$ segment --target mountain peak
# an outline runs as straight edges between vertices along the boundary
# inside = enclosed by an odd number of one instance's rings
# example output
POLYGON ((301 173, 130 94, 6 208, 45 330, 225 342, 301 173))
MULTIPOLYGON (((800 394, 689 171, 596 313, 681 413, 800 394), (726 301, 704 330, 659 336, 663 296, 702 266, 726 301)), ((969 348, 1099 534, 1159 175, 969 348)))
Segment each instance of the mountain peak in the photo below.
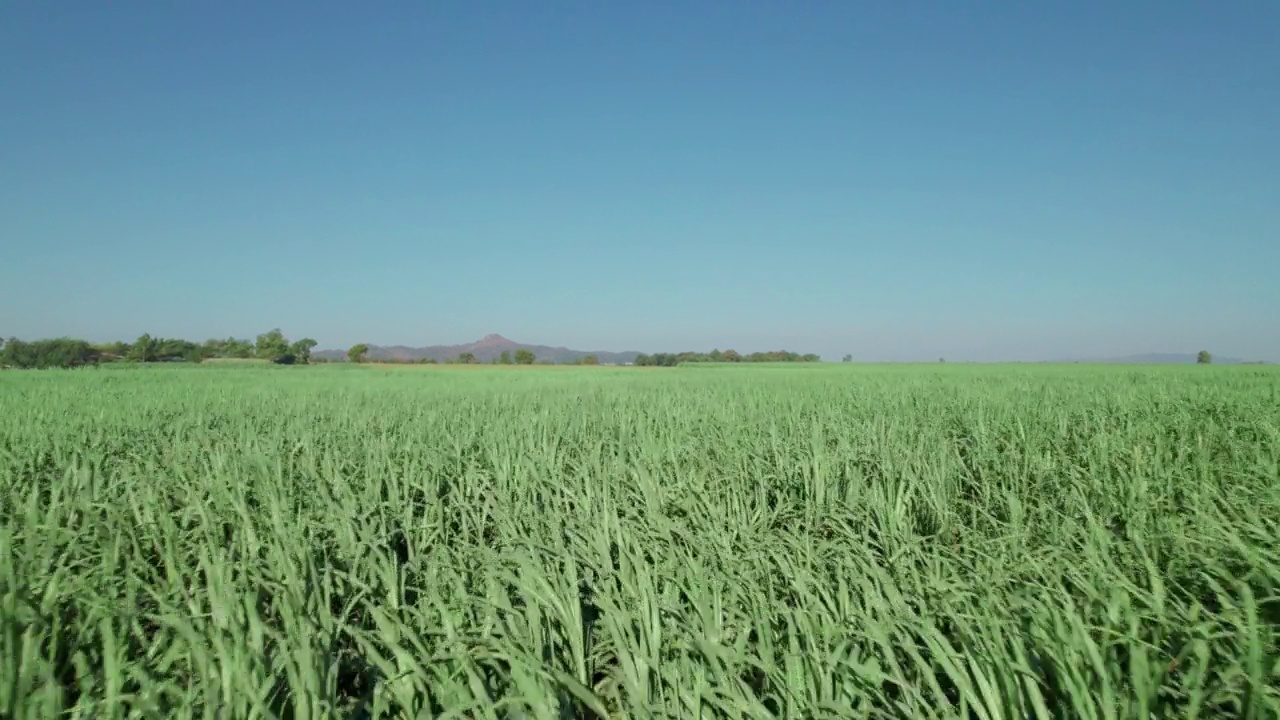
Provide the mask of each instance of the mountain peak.
POLYGON ((497 348, 514 348, 518 346, 514 341, 510 340, 499 334, 493 333, 485 336, 481 339, 471 345, 474 349, 497 348))
MULTIPOLYGON (((463 353, 469 353, 481 362, 488 362, 500 358, 503 353, 525 349, 534 353, 538 360, 545 360, 557 363, 571 362, 587 355, 596 355, 601 364, 619 364, 632 362, 639 353, 633 351, 625 352, 585 351, 516 342, 496 333, 491 333, 472 343, 459 345, 416 347, 397 346, 387 347, 370 345, 368 357, 379 360, 398 360, 403 361, 427 358, 443 361, 453 360, 463 353)), ((346 350, 324 350, 312 356, 340 360, 346 360, 346 350)))

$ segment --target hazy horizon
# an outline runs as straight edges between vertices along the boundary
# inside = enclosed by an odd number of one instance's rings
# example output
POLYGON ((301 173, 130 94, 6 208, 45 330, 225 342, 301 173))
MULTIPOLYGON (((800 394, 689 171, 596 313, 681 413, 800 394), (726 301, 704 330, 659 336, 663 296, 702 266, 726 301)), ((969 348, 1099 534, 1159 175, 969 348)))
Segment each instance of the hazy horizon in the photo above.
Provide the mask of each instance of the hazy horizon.
POLYGON ((314 3, 306 10, 235 0, 213 6, 55 4, 20 0, 0 6, 0 168, 0 335, 29 339, 69 335, 101 342, 151 335, 192 339, 250 337, 278 326, 292 338, 314 337, 322 347, 466 344, 493 332, 523 343, 606 351, 786 350, 862 360, 1028 361, 1210 351, 1216 356, 1280 362, 1280 67, 1280 5, 1259 0, 1219 5, 1148 0, 1117 5, 1056 2, 984 8, 906 3, 542 6, 511 1, 472 5, 314 3))
MULTIPOLYGON (((656 353, 705 352, 717 349, 722 351, 732 349, 744 354, 784 350, 801 353, 816 352, 802 347, 764 347, 725 345, 647 348, 627 347, 588 347, 510 337, 501 333, 489 333, 482 337, 456 342, 380 343, 370 341, 369 345, 384 348, 406 348, 419 349, 437 347, 463 347, 481 342, 491 335, 496 335, 508 341, 527 346, 543 346, 585 352, 598 352, 621 353, 636 352, 648 354, 656 353)), ((1081 355, 1054 357, 1014 357, 983 360, 962 356, 949 357, 924 354, 912 357, 900 356, 891 357, 853 353, 819 353, 824 361, 834 362, 843 358, 845 354, 851 355, 856 362, 936 362, 940 360, 951 362, 977 362, 988 363, 1011 362, 1075 362, 1124 360, 1137 357, 1153 357, 1178 355, 1195 356, 1199 351, 1184 350, 1138 352, 1109 355, 1081 355)), ((1214 358, 1250 362, 1267 360, 1264 358, 1244 358, 1225 353, 1217 353, 1210 351, 1214 358)), ((321 346, 316 348, 317 352, 342 352, 347 348, 321 346)))
MULTIPOLYGON (((824 362, 835 362, 850 354, 855 362, 950 362, 1000 363, 1005 362, 1055 363, 1111 361, 1143 356, 1190 355, 1208 349, 1214 358, 1253 362, 1278 363, 1273 358, 1243 356, 1229 352, 1221 352, 1206 348, 1138 350, 1127 352, 1056 355, 1015 354, 990 356, 991 347, 983 348, 975 355, 930 353, 926 351, 903 352, 891 342, 885 344, 883 335, 862 337, 862 350, 820 352, 807 346, 733 344, 729 343, 711 344, 695 341, 681 345, 647 346, 592 346, 517 337, 502 333, 487 333, 501 336, 520 345, 553 347, 583 352, 636 353, 651 354, 655 353, 704 352, 733 349, 743 354, 784 350, 803 354, 812 353, 819 354, 824 362)), ((412 348, 463 346, 479 342, 485 336, 477 336, 469 339, 444 341, 430 340, 403 342, 380 342, 375 339, 358 341, 374 347, 389 348, 403 347, 412 348)), ((252 341, 258 333, 233 333, 227 336, 151 333, 155 337, 171 337, 200 342, 207 340, 221 340, 230 337, 252 341)), ((73 336, 98 344, 134 340, 138 336, 110 337, 98 333, 73 336)), ((314 352, 344 351, 354 344, 328 344, 320 342, 314 352)), ((23 340, 49 339, 63 335, 41 335, 17 336, 23 340)), ((291 341, 309 336, 280 328, 291 341)))

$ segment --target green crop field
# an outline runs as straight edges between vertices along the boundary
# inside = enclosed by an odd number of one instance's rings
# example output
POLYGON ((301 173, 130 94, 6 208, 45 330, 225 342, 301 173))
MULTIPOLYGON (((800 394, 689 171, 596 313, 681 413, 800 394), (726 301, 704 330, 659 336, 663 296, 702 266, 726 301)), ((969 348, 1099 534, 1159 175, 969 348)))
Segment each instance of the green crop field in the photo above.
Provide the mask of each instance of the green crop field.
POLYGON ((1101 718, 1280 717, 1280 371, 1268 367, 918 366, 704 366, 667 370, 222 366, 0 372, 0 718, 158 718, 1101 718))

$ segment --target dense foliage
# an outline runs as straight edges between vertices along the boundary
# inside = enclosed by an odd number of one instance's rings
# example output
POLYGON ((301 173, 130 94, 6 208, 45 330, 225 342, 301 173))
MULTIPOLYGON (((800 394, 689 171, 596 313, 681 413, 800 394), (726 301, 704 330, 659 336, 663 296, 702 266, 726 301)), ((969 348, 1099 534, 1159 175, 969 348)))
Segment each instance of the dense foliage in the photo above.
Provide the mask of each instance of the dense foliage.
POLYGON ((338 365, 293 372, 267 366, 115 367, 96 372, 0 373, 0 717, 555 718, 1020 718, 1275 717, 1280 713, 1280 406, 1275 369, 1208 367, 867 367, 836 364, 806 367, 690 366, 670 372, 453 369, 338 365))
POLYGON ((83 340, 68 337, 27 342, 12 337, 0 347, 0 367, 24 369, 72 368, 111 362, 200 362, 211 359, 259 359, 281 364, 308 364, 317 341, 307 338, 291 343, 277 328, 257 337, 256 342, 231 338, 224 340, 211 339, 202 344, 179 339, 154 338, 146 333, 132 343, 117 342, 96 346, 83 340))
POLYGON ((638 366, 651 366, 670 367, 686 363, 707 362, 717 363, 758 362, 820 362, 820 357, 815 354, 800 354, 784 350, 752 353, 744 355, 731 349, 726 351, 714 350, 708 353, 687 352, 675 353, 658 353, 653 355, 641 354, 633 363, 638 366))
POLYGON ((100 360, 102 352, 85 341, 71 338, 58 338, 27 342, 11 337, 0 349, 0 366, 24 369, 49 368, 71 368, 94 364, 100 360))

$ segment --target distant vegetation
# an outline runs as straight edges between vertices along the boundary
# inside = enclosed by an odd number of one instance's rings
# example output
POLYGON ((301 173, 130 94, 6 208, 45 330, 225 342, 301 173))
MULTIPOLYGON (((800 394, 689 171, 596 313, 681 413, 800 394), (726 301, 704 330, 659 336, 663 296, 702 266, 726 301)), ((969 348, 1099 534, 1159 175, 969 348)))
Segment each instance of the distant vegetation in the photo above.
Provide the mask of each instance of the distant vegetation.
MULTIPOLYGON (((815 354, 802 354, 786 351, 757 352, 743 355, 731 349, 726 351, 714 350, 708 353, 693 352, 645 354, 639 354, 630 365, 650 367, 671 367, 686 363, 749 363, 772 362, 820 362, 820 357, 815 354)), ((558 362, 547 359, 539 359, 531 350, 520 348, 513 353, 505 351, 485 363, 473 352, 465 351, 452 358, 444 360, 442 364, 463 364, 522 365, 545 364, 572 365, 601 365, 598 355, 589 354, 558 362)), ((382 364, 440 364, 436 359, 427 357, 412 359, 390 358, 371 358, 367 356, 368 346, 359 345, 348 351, 349 361, 382 364), (358 355, 354 354, 357 349, 362 350, 358 355)))
MULTIPOLYGON (((207 340, 202 343, 145 334, 133 341, 96 344, 81 339, 65 337, 30 341, 0 338, 0 368, 24 369, 71 368, 121 362, 138 363, 196 363, 212 360, 255 360, 287 365, 338 362, 387 364, 596 365, 633 365, 643 367, 670 367, 690 363, 817 363, 820 356, 782 350, 744 354, 731 349, 706 352, 640 353, 585 352, 545 346, 524 346, 494 335, 472 344, 413 349, 387 348, 360 343, 346 350, 316 351, 317 341, 307 337, 292 343, 278 328, 258 335, 255 340, 232 338, 207 340), (441 352, 452 349, 457 352, 442 357, 441 352)), ((1153 354, 1075 362, 1162 364, 1190 363, 1205 364, 1267 364, 1213 355, 1204 349, 1196 354, 1153 354)), ((841 357, 844 363, 854 362, 852 354, 841 357)))
POLYGON ((119 341, 98 346, 81 339, 61 338, 27 341, 14 338, 0 342, 0 366, 21 369, 71 368, 115 362, 155 363, 196 362, 213 359, 256 359, 281 364, 309 364, 316 341, 308 337, 291 343, 277 328, 257 336, 254 342, 233 338, 222 340, 212 339, 199 344, 181 339, 155 338, 146 333, 131 343, 119 341))
POLYGON ((667 367, 687 363, 732 363, 745 362, 749 363, 770 362, 820 362, 820 357, 815 354, 800 354, 783 350, 767 352, 759 352, 743 355, 731 349, 726 351, 714 350, 708 353, 687 352, 675 353, 660 353, 652 355, 641 354, 634 361, 635 366, 650 366, 667 367))
MULTIPOLYGON (((281 364, 307 364, 328 362, 344 357, 349 363, 423 364, 483 364, 483 355, 489 355, 488 364, 509 365, 603 365, 599 354, 549 348, 551 357, 540 357, 532 349, 511 343, 512 347, 496 354, 467 349, 441 361, 433 357, 407 358, 373 354, 373 347, 361 342, 335 356, 334 351, 312 353, 318 343, 309 337, 292 343, 278 328, 257 336, 255 341, 233 338, 222 340, 213 339, 198 343, 180 339, 158 338, 145 334, 133 342, 98 344, 75 338, 60 338, 26 341, 15 338, 0 342, 0 367, 21 369, 71 368, 118 362, 150 363, 199 362, 210 360, 258 360, 281 364)), ((713 350, 708 353, 688 352, 635 355, 634 362, 628 362, 629 354, 607 354, 612 364, 633 364, 639 366, 669 367, 684 363, 707 362, 819 362, 819 355, 780 351, 741 354, 733 350, 713 350)), ((511 342, 493 335, 506 344, 511 342)))
MULTIPOLYGON (((624 365, 632 363, 639 352, 584 351, 561 347, 520 343, 492 333, 474 342, 455 345, 438 345, 422 347, 364 345, 365 351, 360 358, 359 362, 406 364, 547 364, 570 365, 597 364, 624 365)), ((312 361, 352 361, 349 351, 329 349, 315 351, 312 361)))

